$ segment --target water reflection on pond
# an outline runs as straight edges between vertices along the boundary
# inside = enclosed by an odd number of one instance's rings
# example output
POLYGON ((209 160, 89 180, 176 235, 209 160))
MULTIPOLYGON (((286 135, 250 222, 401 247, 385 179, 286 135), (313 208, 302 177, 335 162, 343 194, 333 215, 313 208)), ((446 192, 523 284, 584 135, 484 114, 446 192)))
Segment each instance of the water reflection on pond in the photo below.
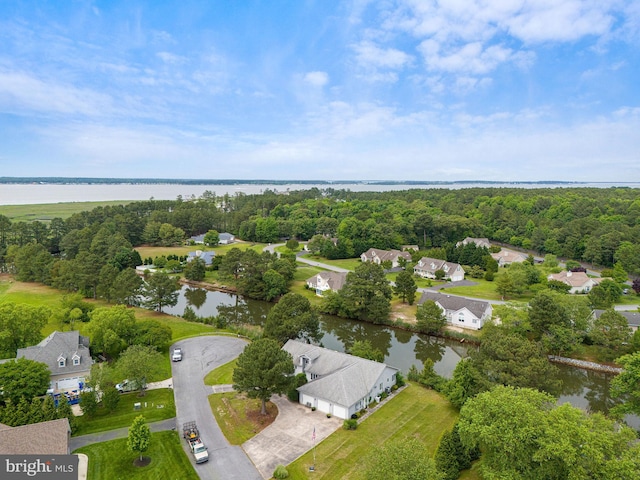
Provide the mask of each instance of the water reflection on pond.
MULTIPOLYGON (((436 372, 446 377, 450 377, 458 361, 468 355, 468 350, 475 347, 457 341, 428 336, 382 326, 330 316, 321 316, 322 346, 338 351, 347 351, 357 340, 369 340, 375 348, 383 352, 386 362, 406 373, 412 365, 421 368, 424 361, 430 358, 434 363, 436 372)), ((205 317, 221 315, 230 322, 240 324, 262 325, 273 304, 243 298, 236 295, 217 291, 209 291, 183 286, 178 303, 175 307, 165 308, 166 313, 181 316, 189 305, 199 317, 205 317)), ((566 365, 557 365, 563 388, 559 401, 563 403, 568 402, 580 408, 590 411, 608 412, 615 403, 610 396, 609 392, 612 375, 580 369, 566 365)), ((635 428, 640 428, 640 417, 627 417, 627 422, 635 428)))

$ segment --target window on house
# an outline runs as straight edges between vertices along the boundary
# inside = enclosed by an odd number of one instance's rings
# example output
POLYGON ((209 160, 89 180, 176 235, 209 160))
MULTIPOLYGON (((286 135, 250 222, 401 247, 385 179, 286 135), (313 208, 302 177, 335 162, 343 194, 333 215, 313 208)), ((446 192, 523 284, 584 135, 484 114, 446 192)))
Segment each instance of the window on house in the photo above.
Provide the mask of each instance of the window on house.
POLYGON ((59 367, 65 367, 65 361, 66 360, 63 359, 59 360, 59 367))
POLYGON ((79 365, 80 363, 80 358, 78 357, 74 357, 73 360, 73 365, 79 365))
POLYGON ((472 323, 476 324, 477 323, 477 319, 475 317, 472 321, 472 323))
POLYGON ((464 323, 465 319, 464 317, 464 313, 459 313, 458 317, 458 321, 462 323, 464 323))

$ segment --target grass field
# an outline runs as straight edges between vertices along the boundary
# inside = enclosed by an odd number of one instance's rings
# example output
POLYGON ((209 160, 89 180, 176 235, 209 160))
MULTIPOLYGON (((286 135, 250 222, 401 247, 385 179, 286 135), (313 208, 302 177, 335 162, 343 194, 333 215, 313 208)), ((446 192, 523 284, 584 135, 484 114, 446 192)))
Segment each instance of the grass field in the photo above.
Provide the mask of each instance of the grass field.
POLYGON ((236 242, 228 245, 221 245, 214 247, 207 247, 203 245, 181 246, 171 247, 149 246, 139 246, 135 248, 143 259, 150 257, 152 258, 171 255, 184 256, 190 252, 198 250, 207 251, 215 251, 216 255, 224 255, 231 249, 236 248, 243 250, 252 249, 260 253, 267 244, 261 244, 245 242, 236 242))
MULTIPOLYGON (((6 302, 23 303, 38 306, 47 306, 53 310, 59 308, 61 300, 66 293, 37 283, 16 282, 6 275, 0 277, 0 302, 6 302)), ((172 332, 172 341, 176 341, 183 338, 216 333, 214 327, 200 323, 188 322, 181 318, 141 308, 134 308, 136 320, 152 319, 156 320, 170 328, 172 332)), ((171 377, 171 364, 168 353, 168 348, 163 352, 162 369, 157 377, 149 378, 150 382, 171 377)), ((70 325, 61 325, 52 318, 42 330, 43 338, 56 330, 60 331, 70 329, 70 325)), ((89 335, 89 323, 77 323, 73 326, 83 335, 89 335)), ((97 307, 109 307, 114 306, 103 301, 86 299, 85 301, 93 304, 97 307)))
POLYGON ((181 445, 181 441, 177 432, 173 431, 152 433, 150 446, 143 456, 151 458, 151 463, 144 467, 135 467, 132 462, 139 456, 127 449, 127 439, 119 439, 95 444, 79 449, 73 453, 83 453, 89 456, 88 475, 88 480, 198 480, 199 477, 190 462, 181 445))
POLYGON ((0 205, 0 215, 4 215, 14 222, 17 221, 40 221, 47 222, 54 218, 60 218, 65 219, 76 213, 88 211, 100 206, 125 205, 132 201, 122 200, 118 201, 86 202, 73 202, 46 204, 22 205, 0 205))
MULTIPOLYGON (((431 453, 435 452, 442 433, 452 427, 458 416, 456 411, 443 396, 433 391, 412 384, 358 426, 356 431, 339 430, 317 445, 316 450, 315 472, 310 473, 309 468, 313 463, 313 451, 308 452, 287 467, 291 480, 314 479, 343 479, 358 480, 363 479, 364 462, 372 447, 381 446, 388 442, 411 437, 419 439, 431 453)), ((468 480, 479 479, 477 475, 463 477, 468 480)))
POLYGON ((277 408, 272 402, 267 402, 267 415, 264 416, 260 414, 261 406, 261 400, 253 399, 249 399, 243 394, 236 392, 228 392, 230 393, 213 394, 208 396, 211 409, 216 420, 227 440, 233 445, 240 445, 254 436, 273 422, 277 414, 277 408))
POLYGON ((78 428, 74 436, 82 435, 110 430, 123 427, 129 427, 137 415, 143 414, 148 423, 175 417, 176 411, 172 389, 157 389, 147 391, 144 397, 139 397, 137 392, 122 394, 117 409, 110 414, 106 409, 100 408, 95 416, 91 418, 84 416, 77 417, 78 423, 78 428), (141 403, 141 410, 134 410, 134 403, 141 403))
POLYGON ((360 258, 355 258, 334 260, 330 260, 320 256, 316 255, 309 254, 305 254, 303 257, 310 260, 319 262, 353 271, 361 262, 360 258))
POLYGON ((227 385, 233 383, 232 376, 238 359, 235 359, 215 369, 210 372, 205 376, 204 381, 205 385, 227 385))

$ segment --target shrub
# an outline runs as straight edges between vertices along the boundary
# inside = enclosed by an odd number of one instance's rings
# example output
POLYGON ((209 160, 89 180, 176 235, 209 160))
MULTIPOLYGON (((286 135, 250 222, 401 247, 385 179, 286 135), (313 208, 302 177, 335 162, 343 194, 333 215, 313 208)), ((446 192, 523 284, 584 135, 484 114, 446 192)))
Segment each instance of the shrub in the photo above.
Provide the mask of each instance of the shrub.
POLYGON ((284 465, 280 464, 281 465, 278 465, 274 471, 273 476, 274 478, 279 480, 281 479, 285 479, 289 477, 289 473, 284 465))
POLYGON ((307 378, 304 373, 300 373, 295 376, 290 389, 288 390, 287 395, 289 400, 293 402, 299 402, 299 393, 296 389, 307 383, 307 378))
POLYGON ((326 416, 327 418, 331 418, 333 416, 329 413, 327 413, 326 416))
POLYGON ((358 425, 357 419, 347 419, 349 420, 344 420, 343 425, 343 429, 348 430, 356 430, 358 425))

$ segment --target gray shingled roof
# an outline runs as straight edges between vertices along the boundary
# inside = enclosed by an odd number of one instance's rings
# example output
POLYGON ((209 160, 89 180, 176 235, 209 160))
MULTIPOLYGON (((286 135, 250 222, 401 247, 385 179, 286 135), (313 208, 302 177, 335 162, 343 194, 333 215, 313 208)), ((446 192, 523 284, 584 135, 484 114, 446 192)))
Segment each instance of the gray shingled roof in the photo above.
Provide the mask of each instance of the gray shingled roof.
MULTIPOLYGON (((320 272, 316 275, 308 280, 309 281, 316 277, 321 278, 326 281, 329 286, 333 291, 337 291, 341 289, 344 285, 346 281, 347 272, 338 272, 327 271, 323 272, 320 272)), ((317 280, 311 283, 314 283, 317 285, 317 280)))
POLYGON ((0 450, 1 454, 38 455, 46 454, 51 455, 64 455, 69 453, 69 446, 70 426, 67 418, 54 420, 16 427, 0 428, 0 450))
POLYGON ((441 269, 445 272, 447 277, 451 276, 460 266, 459 264, 445 261, 440 259, 436 259, 428 257, 422 257, 414 267, 414 270, 430 272, 432 274, 441 269), (448 270, 445 270, 445 264, 448 268, 448 270))
POLYGON ((282 348, 291 354, 295 365, 300 365, 300 357, 304 355, 313 360, 311 362, 304 371, 321 377, 298 388, 299 392, 328 400, 339 405, 350 406, 367 395, 372 389, 386 368, 396 369, 385 364, 293 340, 289 340, 282 348))
POLYGON ((17 351, 17 358, 24 358, 44 363, 48 366, 53 375, 67 374, 71 374, 88 370, 93 363, 89 351, 89 339, 80 335, 78 331, 61 332, 55 331, 37 345, 19 349, 17 351), (66 367, 58 367, 58 360, 62 355, 66 361, 66 367), (73 358, 76 354, 80 357, 80 361, 79 365, 73 365, 73 358))
MULTIPOLYGON (((624 316, 627 320, 629 326, 638 328, 640 325, 640 312, 634 311, 622 311, 616 310, 616 312, 624 316)), ((599 318, 606 310, 596 309, 594 312, 595 318, 599 318)))
POLYGON ((434 292, 423 292, 418 304, 422 304, 427 300, 432 300, 438 303, 447 310, 457 311, 463 308, 466 308, 477 317, 481 319, 489 306, 489 303, 485 301, 477 300, 434 292))
POLYGON ((392 261, 390 262, 398 261, 399 258, 404 258, 408 261, 411 261, 411 254, 408 252, 401 251, 393 249, 389 250, 383 250, 374 248, 370 248, 370 249, 363 253, 367 261, 372 261, 375 257, 379 258, 381 262, 386 261, 392 261))

